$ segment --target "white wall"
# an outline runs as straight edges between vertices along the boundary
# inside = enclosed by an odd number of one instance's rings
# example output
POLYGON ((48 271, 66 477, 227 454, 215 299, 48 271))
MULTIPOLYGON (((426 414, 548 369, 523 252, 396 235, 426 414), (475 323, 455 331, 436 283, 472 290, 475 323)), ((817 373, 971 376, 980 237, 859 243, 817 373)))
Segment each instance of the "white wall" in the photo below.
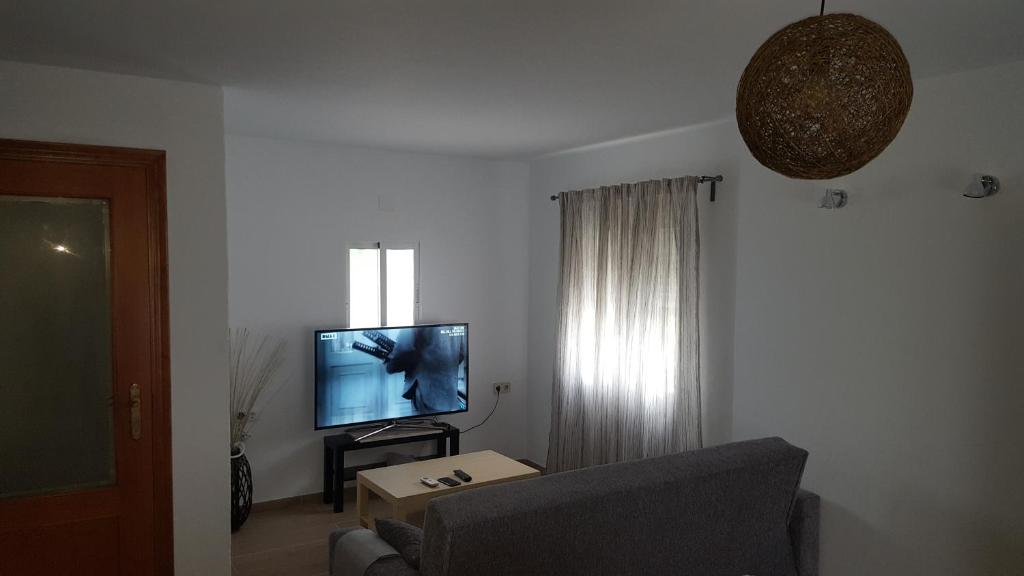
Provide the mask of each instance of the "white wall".
POLYGON ((227 293, 222 100, 220 88, 184 83, 0 61, 0 137, 46 141, 166 149, 167 179, 171 360, 175 573, 182 575, 227 575, 229 571, 229 483, 227 407, 227 293))
POLYGON ((557 209, 546 196, 564 189, 690 173, 721 171, 727 179, 716 205, 701 202, 705 275, 705 414, 710 442, 778 435, 811 451, 803 485, 823 495, 822 574, 826 576, 929 574, 1018 574, 1024 563, 1024 466, 1019 440, 1024 410, 1024 259, 1024 195, 1021 191, 1024 150, 1024 63, 917 81, 914 106, 903 132, 881 157, 854 175, 829 183, 790 180, 766 170, 749 156, 732 121, 608 145, 539 160, 531 166, 530 361, 531 456, 542 459, 546 447, 557 278, 557 209), (973 200, 959 196, 974 170, 1001 177, 1004 191, 991 199, 973 200), (815 207, 826 186, 847 188, 851 196, 848 208, 832 212, 815 207))
POLYGON ((637 139, 626 140, 543 157, 531 163, 530 225, 529 398, 530 436, 530 457, 538 462, 545 462, 550 423, 551 391, 554 358, 559 250, 559 206, 548 197, 562 191, 618 183, 690 175, 724 174, 725 182, 718 185, 716 203, 709 202, 709 183, 699 189, 699 212, 701 235, 702 420, 705 446, 730 440, 732 423, 732 357, 737 189, 740 184, 739 145, 733 136, 734 124, 718 122, 637 139))
MULTIPOLYGON (((777 434, 812 451, 804 484, 824 496, 823 574, 1011 574, 1024 564, 1024 464, 1017 441, 1024 404, 1024 301, 1024 198, 1020 193, 1024 124, 1024 63, 918 81, 915 102, 903 134, 876 162, 837 183, 851 192, 850 207, 831 213, 814 208, 825 183, 798 182, 777 176, 750 160, 730 121, 538 159, 529 174, 524 165, 234 137, 227 138, 231 321, 286 337, 291 345, 290 383, 264 412, 250 443, 258 501, 320 490, 320 437, 311 430, 310 329, 344 322, 338 246, 367 239, 421 242, 423 320, 465 320, 471 323, 473 411, 450 419, 461 426, 478 421, 490 409, 490 382, 511 379, 515 388, 489 424, 463 439, 467 450, 487 447, 544 461, 548 427, 558 245, 557 207, 546 196, 566 189, 684 174, 723 172, 727 179, 714 206, 702 191, 705 434, 707 443, 777 434), (1003 193, 981 201, 958 196, 971 171, 991 172, 1003 179, 1003 193), (395 211, 378 210, 382 195, 395 211)), ((224 157, 220 90, 208 86, 0 62, 0 137, 167 149, 168 175, 176 565, 178 574, 228 574, 226 352, 224 157)))
MULTIPOLYGON (((285 371, 291 379, 262 411, 247 446, 253 469, 256 502, 322 491, 322 437, 333 432, 313 431, 312 330, 346 325, 343 276, 345 243, 375 241, 421 243, 421 322, 465 321, 470 323, 470 412, 443 418, 463 428, 480 421, 490 411, 495 397, 490 383, 510 380, 514 385, 488 424, 462 437, 462 450, 494 449, 513 457, 525 456, 527 260, 527 165, 235 136, 227 136, 228 217, 230 277, 230 318, 232 326, 243 326, 286 339, 289 356, 285 371)), ((378 459, 376 454, 354 453, 352 463, 378 459)))
POLYGON ((903 132, 883 155, 860 171, 833 184, 850 191, 850 206, 834 213, 814 207, 825 184, 791 181, 749 161, 743 171, 737 278, 734 428, 737 439, 777 434, 811 451, 804 483, 824 497, 822 575, 905 574, 988 575, 1019 574, 1024 566, 1024 464, 1020 443, 1024 403, 1024 258, 1024 63, 916 82, 915 102, 903 132), (1002 179, 1003 192, 984 201, 960 197, 973 171, 992 173, 1002 179))

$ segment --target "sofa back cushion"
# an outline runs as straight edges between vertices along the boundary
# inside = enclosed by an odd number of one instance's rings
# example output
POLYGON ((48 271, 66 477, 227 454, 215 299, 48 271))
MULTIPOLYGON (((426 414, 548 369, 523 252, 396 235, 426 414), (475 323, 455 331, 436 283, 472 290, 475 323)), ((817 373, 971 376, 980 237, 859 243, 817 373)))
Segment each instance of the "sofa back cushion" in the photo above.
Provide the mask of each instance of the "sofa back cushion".
POLYGON ((667 456, 595 467, 472 490, 432 500, 427 507, 421 563, 422 576, 537 575, 601 575, 650 574, 796 576, 788 532, 788 519, 808 453, 777 438, 731 444, 667 456))

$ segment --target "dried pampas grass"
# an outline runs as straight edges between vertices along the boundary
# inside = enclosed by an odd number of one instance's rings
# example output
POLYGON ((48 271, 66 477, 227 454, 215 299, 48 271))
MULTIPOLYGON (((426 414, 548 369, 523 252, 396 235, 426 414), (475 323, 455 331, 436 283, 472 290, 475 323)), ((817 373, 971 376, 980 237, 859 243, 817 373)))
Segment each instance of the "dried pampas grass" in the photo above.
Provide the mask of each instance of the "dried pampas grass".
POLYGON ((253 421, 254 409, 260 398, 279 384, 278 377, 286 356, 285 341, 264 335, 256 335, 244 328, 232 330, 230 337, 230 406, 231 442, 232 452, 240 448, 241 443, 249 437, 248 431, 253 421))

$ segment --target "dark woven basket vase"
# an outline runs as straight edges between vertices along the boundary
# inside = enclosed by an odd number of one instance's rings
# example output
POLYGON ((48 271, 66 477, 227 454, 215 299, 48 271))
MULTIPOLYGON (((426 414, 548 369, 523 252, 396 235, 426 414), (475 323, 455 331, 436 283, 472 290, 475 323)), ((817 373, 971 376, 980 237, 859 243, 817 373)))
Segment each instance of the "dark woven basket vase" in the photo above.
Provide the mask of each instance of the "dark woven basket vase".
POLYGON ((804 19, 780 30, 759 48, 744 71, 737 89, 736 116, 741 135, 754 157, 765 166, 786 176, 803 179, 830 179, 854 172, 879 155, 898 134, 909 111, 914 93, 909 64, 895 38, 881 26, 863 17, 851 14, 832 14, 804 19))
POLYGON ((231 526, 232 532, 239 530, 249 516, 252 506, 252 474, 250 465, 244 452, 231 458, 231 526))

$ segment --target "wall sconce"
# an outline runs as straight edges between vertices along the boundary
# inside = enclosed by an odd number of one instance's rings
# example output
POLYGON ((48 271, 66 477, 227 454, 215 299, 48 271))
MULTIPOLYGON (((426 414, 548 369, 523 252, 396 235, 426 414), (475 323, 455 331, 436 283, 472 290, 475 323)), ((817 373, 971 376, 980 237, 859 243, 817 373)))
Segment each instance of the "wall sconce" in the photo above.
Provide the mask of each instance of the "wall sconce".
POLYGON ((848 195, 846 191, 837 189, 827 189, 819 205, 819 208, 826 209, 839 209, 845 207, 848 201, 848 195))
POLYGON ((998 192, 1000 187, 998 179, 991 175, 975 174, 972 179, 971 183, 963 193, 963 196, 970 198, 984 198, 998 192))

